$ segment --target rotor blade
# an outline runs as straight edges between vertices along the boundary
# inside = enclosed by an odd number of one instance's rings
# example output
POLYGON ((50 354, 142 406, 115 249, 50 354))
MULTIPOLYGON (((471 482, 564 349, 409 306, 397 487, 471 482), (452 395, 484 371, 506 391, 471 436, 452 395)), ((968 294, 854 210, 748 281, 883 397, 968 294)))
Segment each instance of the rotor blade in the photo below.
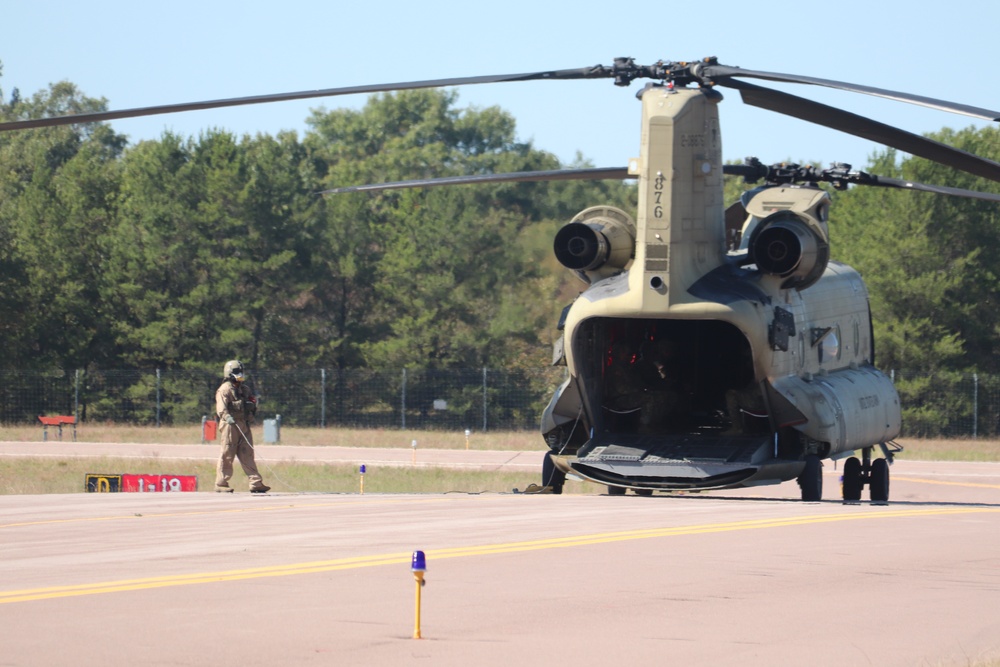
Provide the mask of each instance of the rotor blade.
MULTIPOLYGON (((625 167, 619 168, 591 168, 491 174, 444 177, 429 179, 420 179, 353 186, 347 186, 320 191, 316 194, 341 194, 451 185, 478 184, 510 182, 536 182, 570 180, 625 180, 637 178, 625 167)), ((723 165, 723 172, 728 175, 735 175, 754 178, 758 180, 766 176, 768 168, 761 165, 754 166, 744 165, 723 165)))
POLYGON ((791 116, 860 137, 988 179, 1000 182, 1000 164, 958 149, 852 113, 782 92, 735 80, 716 82, 721 85, 739 90, 744 102, 750 105, 791 116))
POLYGON ((635 177, 629 175, 628 168, 595 168, 522 172, 502 174, 488 174, 434 178, 340 187, 322 191, 317 194, 339 194, 453 185, 513 182, 532 182, 574 180, 622 180, 635 177))
MULTIPOLYGON (((857 84, 805 76, 751 70, 721 65, 707 65, 699 73, 709 78, 720 77, 742 77, 763 79, 778 82, 796 83, 820 86, 879 97, 992 121, 1000 121, 1000 112, 973 106, 922 96, 857 84)), ((725 85, 720 81, 716 81, 720 85, 725 85)))
MULTIPOLYGON (((321 191, 316 194, 341 194, 361 192, 370 192, 450 185, 478 184, 512 182, 536 182, 570 180, 625 180, 637 178, 625 167, 619 168, 591 168, 491 174, 445 177, 348 186, 321 191)), ((760 166, 736 165, 723 165, 723 172, 728 175, 751 176, 759 180, 767 175, 767 168, 760 166)))
MULTIPOLYGON (((525 172, 446 177, 340 187, 322 191, 316 194, 340 194, 454 185, 512 182, 536 182, 566 180, 624 180, 636 177, 623 168, 594 168, 525 172)), ((879 187, 896 188, 991 201, 1000 202, 1000 195, 943 186, 931 185, 874 175, 863 172, 853 172, 849 175, 819 180, 826 180, 879 187)), ((768 170, 760 165, 724 165, 723 172, 729 175, 762 177, 768 170)))
POLYGON ((366 85, 224 99, 217 100, 143 107, 117 111, 106 111, 0 123, 0 131, 18 130, 72 124, 89 123, 136 117, 167 114, 189 111, 307 99, 393 91, 505 82, 517 82, 539 80, 567 80, 597 78, 610 78, 616 75, 616 68, 598 65, 591 67, 517 74, 478 76, 366 85))
POLYGON ((892 178, 868 174, 861 172, 860 177, 847 179, 850 183, 880 187, 896 188, 969 198, 996 202, 1000 202, 1000 194, 987 193, 943 186, 932 185, 892 178))

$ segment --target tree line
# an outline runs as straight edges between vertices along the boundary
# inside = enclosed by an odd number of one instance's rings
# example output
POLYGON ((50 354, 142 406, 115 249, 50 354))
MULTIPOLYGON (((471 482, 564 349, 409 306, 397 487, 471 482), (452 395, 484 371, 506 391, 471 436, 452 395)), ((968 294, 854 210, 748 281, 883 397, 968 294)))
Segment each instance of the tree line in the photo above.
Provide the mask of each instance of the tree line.
MULTIPOLYGON (((104 123, 2 134, 0 141, 0 338, 5 368, 214 368, 229 358, 240 358, 252 368, 349 368, 358 367, 471 368, 534 365, 548 356, 565 277, 550 266, 550 238, 558 226, 593 201, 629 206, 632 187, 612 182, 492 185, 333 196, 316 193, 340 185, 462 174, 560 168, 557 158, 515 138, 515 119, 497 107, 459 109, 454 91, 416 91, 372 97, 363 110, 314 111, 304 137, 288 132, 237 137, 224 130, 210 129, 193 138, 164 133, 160 139, 132 144, 104 123)), ((6 120, 104 108, 106 102, 85 97, 65 81, 23 100, 16 92, 2 101, 0 112, 6 120)))
MULTIPOLYGON (((0 134, 0 345, 5 350, 0 369, 219 369, 227 358, 240 358, 252 368, 534 368, 548 364, 557 313, 579 293, 577 282, 551 258, 551 238, 558 227, 587 205, 612 204, 634 213, 635 186, 611 181, 501 184, 325 196, 316 193, 342 185, 465 174, 588 166, 581 157, 571 166, 517 138, 515 118, 498 107, 461 109, 455 92, 428 90, 372 96, 362 110, 315 110, 304 132, 236 136, 222 129, 207 129, 195 138, 165 132, 159 139, 132 144, 104 123, 0 134)), ((997 204, 907 191, 854 187, 834 193, 830 228, 834 258, 860 269, 870 290, 879 368, 897 370, 909 420, 919 418, 930 384, 975 373, 1000 376, 1000 222, 997 204)), ((67 81, 26 97, 0 92, 0 116, 8 120, 105 109, 107 101, 88 97, 67 81)), ((999 192, 998 186, 924 160, 886 150, 874 153, 864 171, 934 184, 999 192)), ((970 128, 935 132, 931 138, 1000 161, 1000 130, 970 128)), ((732 179, 726 193, 734 199, 742 185, 732 179)), ((936 398, 939 414, 950 409, 936 398)))

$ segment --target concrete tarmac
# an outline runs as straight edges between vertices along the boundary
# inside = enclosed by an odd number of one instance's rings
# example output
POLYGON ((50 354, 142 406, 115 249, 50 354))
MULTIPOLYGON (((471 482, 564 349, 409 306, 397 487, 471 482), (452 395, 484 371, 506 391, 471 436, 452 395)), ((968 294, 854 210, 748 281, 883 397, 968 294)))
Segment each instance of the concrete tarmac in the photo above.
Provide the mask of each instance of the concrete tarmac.
MULTIPOLYGON (((798 502, 796 484, 701 494, 638 496, 577 495, 471 494, 422 495, 145 493, 0 496, 0 665, 349 665, 672 664, 699 665, 968 665, 1000 656, 1000 464, 898 462, 892 467, 891 505, 798 502), (425 551, 428 568, 420 606, 420 639, 416 639, 416 586, 410 570, 411 553, 425 551)), ((835 497, 839 473, 829 462, 825 470, 825 497, 835 497)))

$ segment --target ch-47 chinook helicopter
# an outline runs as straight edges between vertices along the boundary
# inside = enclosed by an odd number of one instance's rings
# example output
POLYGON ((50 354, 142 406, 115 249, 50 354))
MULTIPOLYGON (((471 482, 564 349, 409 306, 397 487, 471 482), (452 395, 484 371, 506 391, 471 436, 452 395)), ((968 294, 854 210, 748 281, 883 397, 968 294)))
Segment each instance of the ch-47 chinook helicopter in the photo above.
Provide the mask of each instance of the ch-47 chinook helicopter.
POLYGON ((901 430, 900 401, 890 379, 874 367, 874 344, 867 290, 858 272, 830 259, 828 226, 831 198, 820 182, 842 189, 852 184, 910 189, 1000 202, 998 195, 883 178, 838 165, 826 170, 790 165, 766 166, 751 158, 743 165, 722 164, 718 87, 735 88, 745 103, 849 133, 1000 183, 1000 164, 842 110, 742 81, 746 78, 814 85, 878 96, 995 121, 1000 112, 862 85, 720 65, 714 57, 695 62, 660 62, 648 67, 620 57, 612 66, 349 87, 0 123, 0 131, 297 99, 420 88, 521 81, 611 78, 622 87, 641 77, 653 81, 637 94, 641 105, 641 154, 626 167, 469 176, 338 188, 329 193, 473 183, 609 178, 638 180, 637 219, 616 208, 598 205, 585 209, 558 232, 553 245, 558 259, 588 286, 563 313, 553 363, 567 365, 568 379, 556 390, 542 417, 542 433, 550 449, 543 463, 543 488, 559 493, 568 474, 606 485, 611 493, 734 488, 798 480, 803 501, 822 497, 822 459, 844 459, 843 500, 858 501, 867 485, 872 502, 888 502, 892 442, 901 430), (735 174, 760 184, 727 209, 723 201, 723 174, 735 174))

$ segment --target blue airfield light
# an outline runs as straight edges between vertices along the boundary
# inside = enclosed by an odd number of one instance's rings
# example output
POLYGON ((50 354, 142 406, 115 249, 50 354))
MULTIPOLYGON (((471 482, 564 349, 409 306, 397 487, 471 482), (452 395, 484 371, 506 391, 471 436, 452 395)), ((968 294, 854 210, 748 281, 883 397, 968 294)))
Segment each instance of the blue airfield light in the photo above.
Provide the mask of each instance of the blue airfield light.
POLYGON ((417 550, 412 553, 411 568, 416 584, 415 613, 415 622, 413 638, 418 639, 422 638, 421 629, 421 588, 425 583, 424 576, 426 569, 426 561, 424 551, 417 550))
POLYGON ((412 556, 411 567, 412 572, 426 572, 426 559, 423 551, 418 550, 413 552, 412 556))
POLYGON ((362 475, 366 473, 366 466, 365 464, 361 464, 360 467, 360 474, 362 474, 362 475))

